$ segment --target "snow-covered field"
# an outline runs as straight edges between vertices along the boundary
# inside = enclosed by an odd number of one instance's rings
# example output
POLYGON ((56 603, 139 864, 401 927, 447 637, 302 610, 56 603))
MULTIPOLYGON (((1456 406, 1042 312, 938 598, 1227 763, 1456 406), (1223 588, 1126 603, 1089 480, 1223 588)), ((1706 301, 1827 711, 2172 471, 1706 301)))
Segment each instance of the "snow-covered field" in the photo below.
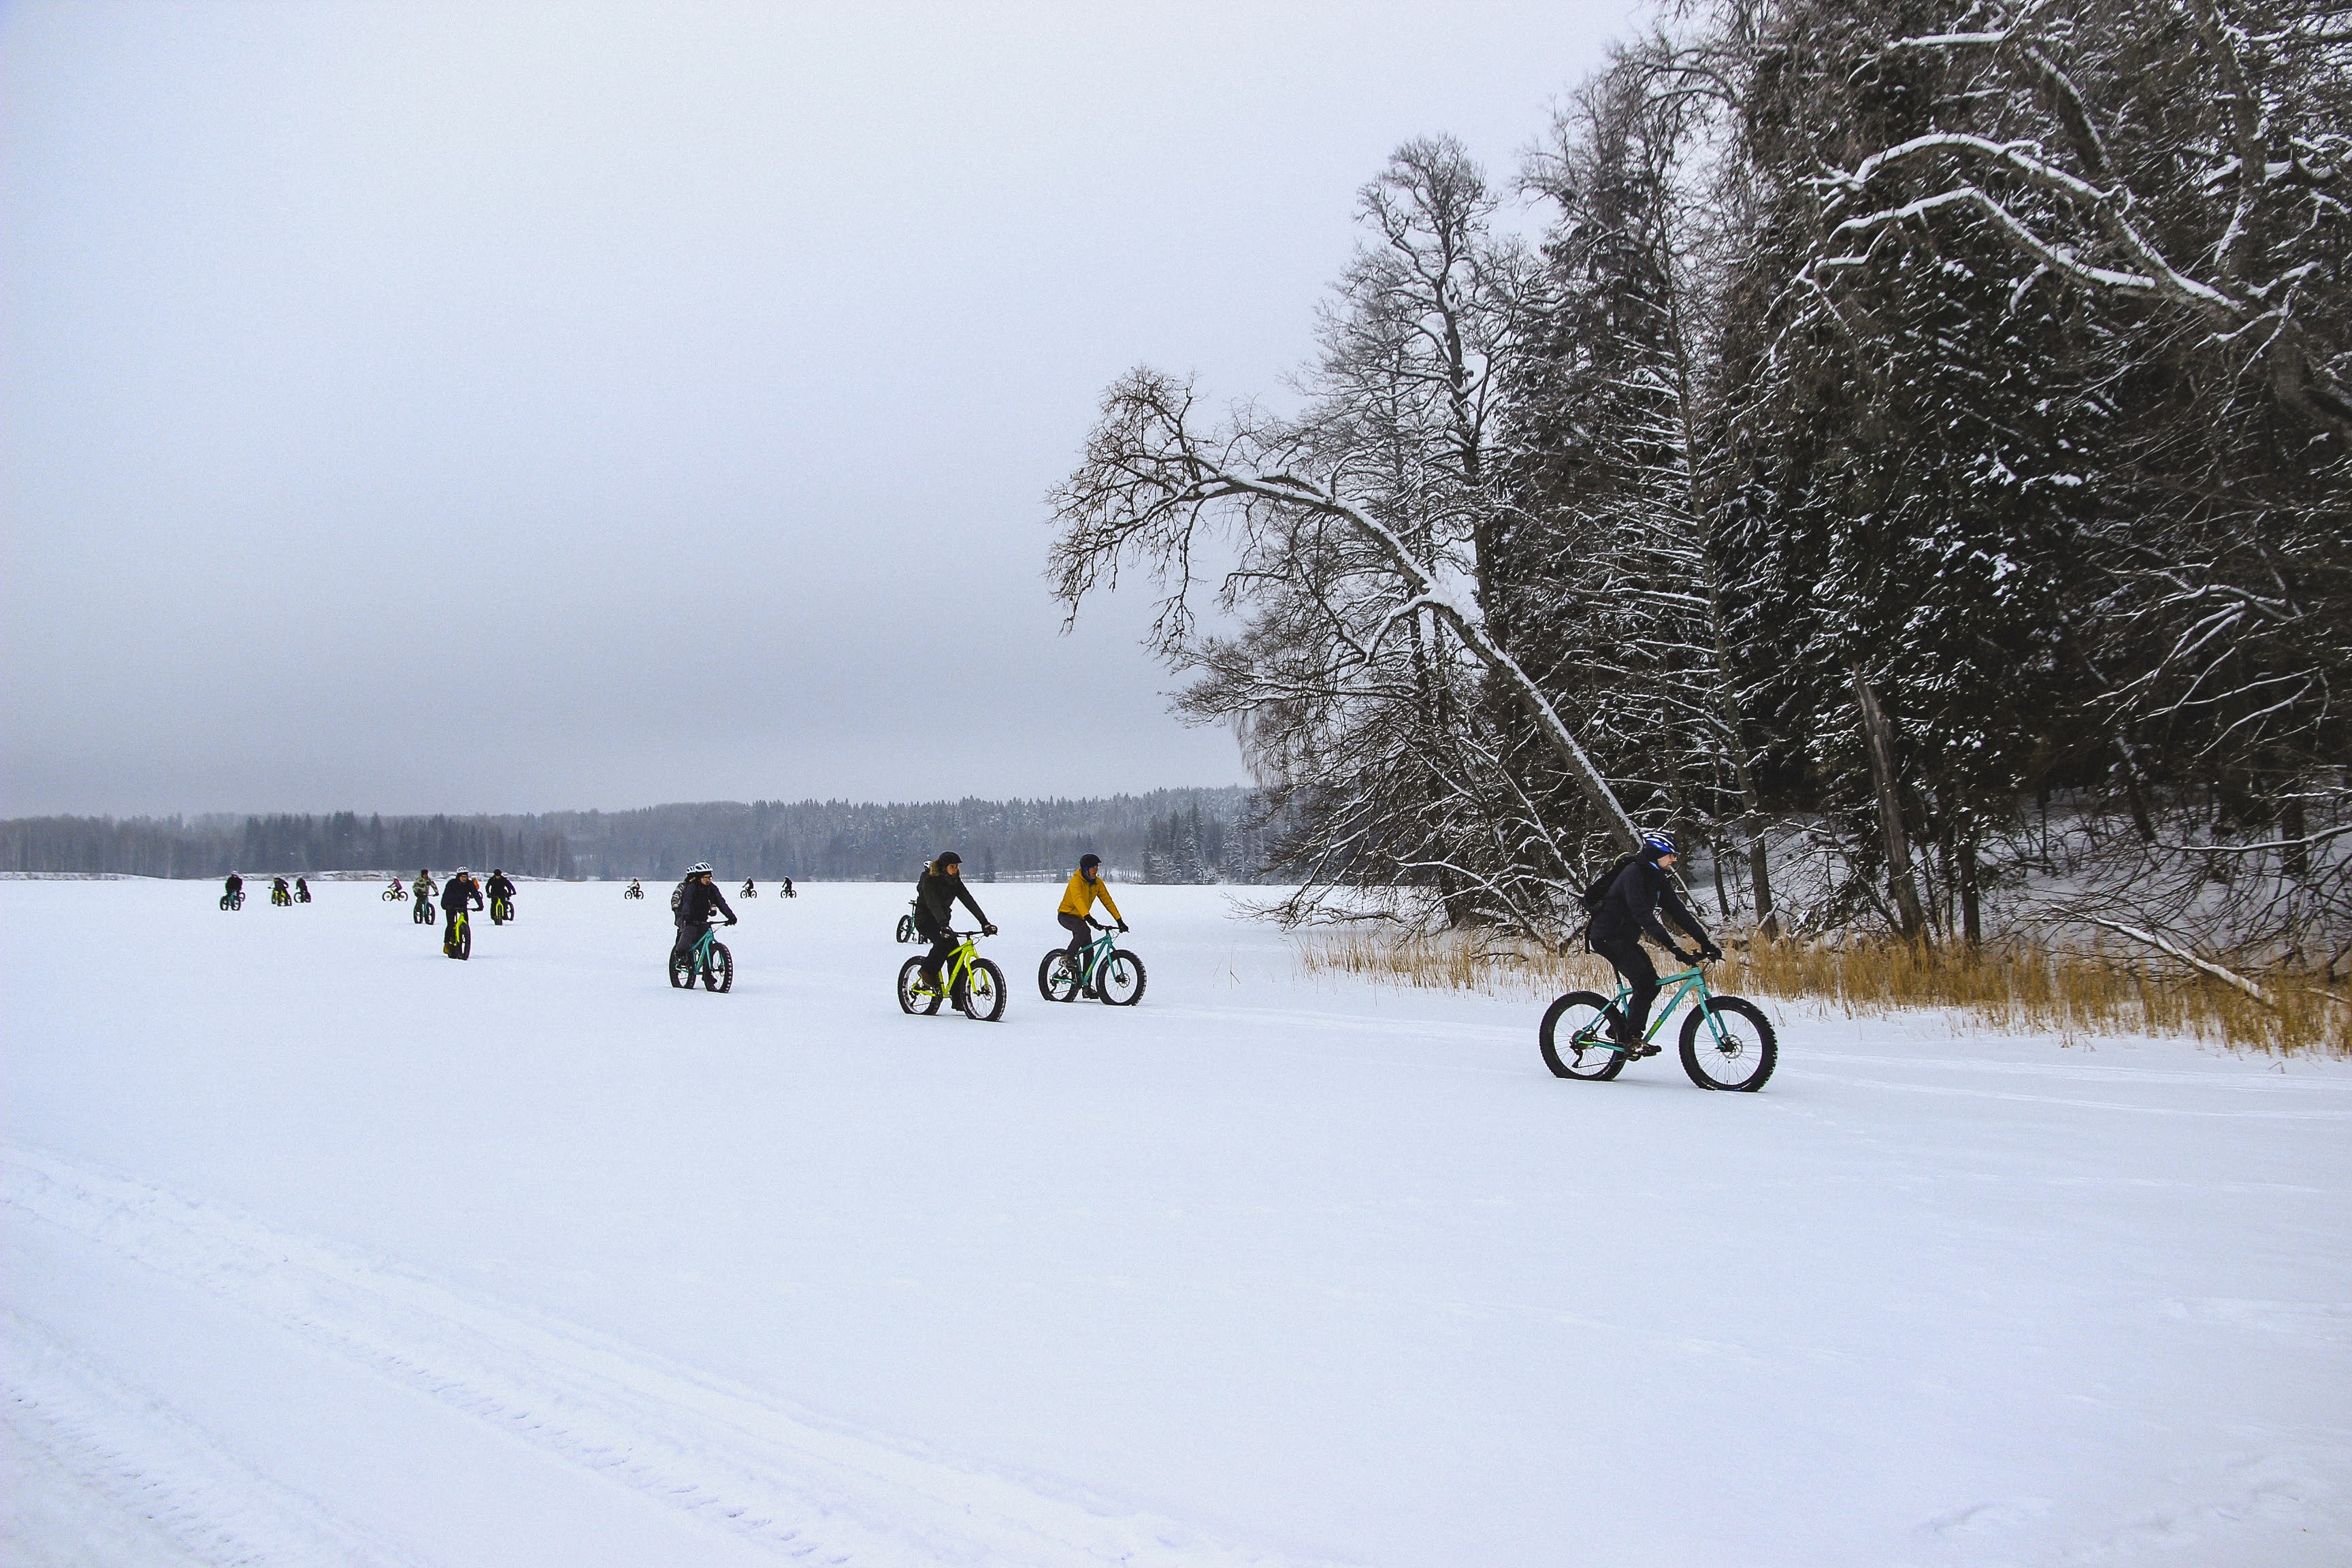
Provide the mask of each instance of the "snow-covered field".
POLYGON ((669 989, 664 893, 625 904, 615 885, 525 885, 517 927, 481 927, 467 965, 365 885, 322 883, 313 907, 218 913, 207 883, 2 882, 7 1562, 16 1563, 855 1564, 1350 1563, 1416 1565, 2340 1564, 2352 1559, 2352 1066, 2227 1058, 2184 1044, 1958 1037, 1940 1025, 1781 1016, 1782 1064, 1760 1096, 1700 1092, 1665 1055, 1606 1085, 1555 1081, 1537 1057, 1538 1005, 1301 983, 1278 935, 1229 917, 1216 889, 1136 888, 1125 896, 1150 987, 1136 1010, 1042 1003, 1033 983, 1057 889, 985 887, 1013 998, 1003 1025, 903 1017, 890 997, 900 888, 826 885, 742 905, 731 995, 669 989))

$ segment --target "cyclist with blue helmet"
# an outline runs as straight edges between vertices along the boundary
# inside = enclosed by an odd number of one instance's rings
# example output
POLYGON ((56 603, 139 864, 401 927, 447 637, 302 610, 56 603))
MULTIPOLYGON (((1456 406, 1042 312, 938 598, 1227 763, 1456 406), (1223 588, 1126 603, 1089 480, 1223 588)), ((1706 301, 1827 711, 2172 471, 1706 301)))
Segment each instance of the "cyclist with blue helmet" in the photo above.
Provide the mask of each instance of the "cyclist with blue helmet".
POLYGON ((1610 961, 1629 987, 1628 1016, 1621 1019, 1616 1044, 1646 1055, 1657 1054, 1658 1047, 1643 1043, 1651 1008, 1660 990, 1657 972, 1640 942, 1647 935, 1685 963, 1723 956, 1678 895, 1669 873, 1677 855, 1673 839, 1664 833, 1646 834, 1640 851, 1623 865, 1608 887, 1588 929, 1587 945, 1610 961), (1696 952, 1686 954, 1678 946, 1660 919, 1662 913, 1697 942, 1696 952))

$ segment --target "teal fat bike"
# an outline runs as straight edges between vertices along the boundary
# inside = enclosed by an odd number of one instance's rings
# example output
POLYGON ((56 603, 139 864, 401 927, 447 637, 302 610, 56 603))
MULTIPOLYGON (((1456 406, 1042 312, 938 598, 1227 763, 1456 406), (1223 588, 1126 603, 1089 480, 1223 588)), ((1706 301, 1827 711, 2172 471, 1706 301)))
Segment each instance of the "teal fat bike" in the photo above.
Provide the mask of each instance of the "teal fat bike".
MULTIPOLYGON (((1777 1060, 1777 1036, 1764 1011, 1747 999, 1712 992, 1696 963, 1660 979, 1661 990, 1642 1043, 1645 1046, 1663 1029, 1669 1015, 1686 999, 1696 1000, 1680 1028, 1680 1058, 1688 1078, 1701 1089, 1753 1093, 1772 1075, 1777 1060)), ((1612 1037, 1622 1018, 1632 988, 1621 983, 1613 998, 1585 990, 1559 996, 1546 1012, 1539 1029, 1540 1051, 1549 1068, 1556 1077, 1597 1081, 1613 1079, 1635 1054, 1655 1054, 1616 1044, 1612 1037)))
POLYGON ((709 993, 723 993, 731 989, 733 968, 730 950, 715 937, 716 924, 707 926, 691 948, 683 953, 674 949, 669 961, 669 975, 672 987, 691 990, 698 978, 709 993))
POLYGON ((1146 969, 1139 956, 1117 947, 1118 926, 1100 927, 1100 935, 1075 959, 1066 947, 1050 950, 1039 962, 1038 987, 1045 1001, 1072 1002, 1083 994, 1097 997, 1108 1005, 1131 1006, 1139 1002, 1146 987, 1146 969))
POLYGON ((1003 1019, 1008 999, 1003 973, 995 962, 979 956, 973 940, 982 932, 950 931, 943 934, 959 939, 958 945, 941 961, 939 985, 935 988, 924 982, 922 956, 909 957, 898 973, 897 994, 902 1011, 909 1015, 936 1016, 943 1001, 962 992, 959 1009, 974 1021, 993 1022, 1003 1019))

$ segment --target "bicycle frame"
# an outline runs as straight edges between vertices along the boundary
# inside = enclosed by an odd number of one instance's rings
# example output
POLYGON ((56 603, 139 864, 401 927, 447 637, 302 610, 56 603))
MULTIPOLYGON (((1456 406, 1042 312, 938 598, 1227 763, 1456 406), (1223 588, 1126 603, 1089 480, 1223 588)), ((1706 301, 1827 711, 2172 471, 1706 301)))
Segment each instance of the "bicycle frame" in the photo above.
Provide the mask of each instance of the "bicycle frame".
MULTIPOLYGON (((1660 977, 1660 997, 1653 1005, 1650 1022, 1643 1037, 1645 1044, 1658 1034, 1672 1013, 1695 992, 1701 1004, 1713 997, 1700 969, 1696 965, 1686 970, 1660 977)), ((1703 1008, 1700 1015, 1719 1048, 1725 1044, 1723 1030, 1712 1008, 1703 1008)), ((1611 1005, 1622 1016, 1633 989, 1622 980, 1611 1005)))
POLYGON ((951 931, 943 934, 955 936, 960 939, 958 946, 941 960, 939 972, 939 995, 951 995, 958 982, 967 981, 979 955, 973 940, 979 932, 956 932, 951 931))
POLYGON ((691 961, 694 966, 694 973, 698 976, 709 975, 710 967, 711 948, 715 939, 714 933, 718 928, 714 925, 707 925, 693 949, 691 961))
POLYGON ((1103 928, 1100 933, 1082 950, 1082 959, 1078 983, 1082 987, 1089 984, 1098 966, 1116 952, 1117 926, 1103 928))

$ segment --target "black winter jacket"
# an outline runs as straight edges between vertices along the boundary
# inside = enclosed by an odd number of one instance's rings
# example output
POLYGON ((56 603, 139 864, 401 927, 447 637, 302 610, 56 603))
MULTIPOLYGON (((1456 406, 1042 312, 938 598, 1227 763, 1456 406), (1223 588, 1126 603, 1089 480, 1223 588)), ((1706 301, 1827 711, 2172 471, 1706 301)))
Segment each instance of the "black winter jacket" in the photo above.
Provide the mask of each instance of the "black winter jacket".
POLYGON ((1661 911, 1696 941, 1705 944, 1710 940, 1676 893, 1669 874, 1650 859, 1637 859, 1626 866, 1608 889, 1601 908, 1590 923, 1590 941, 1637 940, 1645 934, 1671 950, 1676 945, 1658 918, 1661 911))
POLYGON ((488 896, 494 899, 510 899, 514 896, 515 889, 511 880, 500 875, 495 875, 487 881, 485 889, 488 896))
POLYGON ((992 923, 975 900, 961 877, 931 868, 918 880, 915 925, 924 935, 935 937, 951 925, 954 904, 960 899, 983 927, 992 923))
POLYGON ((478 910, 484 907, 478 885, 469 876, 454 876, 443 885, 439 904, 445 912, 453 913, 470 907, 478 910))
POLYGON ((732 923, 737 918, 717 884, 694 878, 686 882, 677 913, 677 922, 679 926, 698 931, 709 922, 709 916, 714 910, 732 923))

